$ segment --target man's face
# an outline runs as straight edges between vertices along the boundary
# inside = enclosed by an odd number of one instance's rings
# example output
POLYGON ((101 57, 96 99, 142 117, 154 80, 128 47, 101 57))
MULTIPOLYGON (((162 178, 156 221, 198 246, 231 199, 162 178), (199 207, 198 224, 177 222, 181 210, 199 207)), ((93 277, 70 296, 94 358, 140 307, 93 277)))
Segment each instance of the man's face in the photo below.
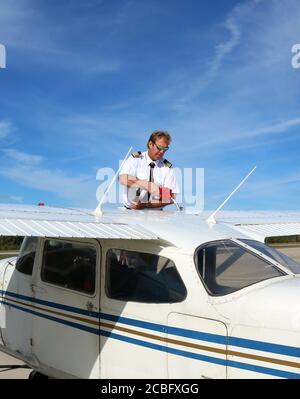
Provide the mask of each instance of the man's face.
POLYGON ((163 137, 162 137, 155 140, 155 143, 151 142, 149 144, 148 154, 150 158, 154 161, 159 160, 163 156, 166 151, 167 150, 164 150, 160 147, 168 147, 169 145, 169 143, 167 139, 163 137))

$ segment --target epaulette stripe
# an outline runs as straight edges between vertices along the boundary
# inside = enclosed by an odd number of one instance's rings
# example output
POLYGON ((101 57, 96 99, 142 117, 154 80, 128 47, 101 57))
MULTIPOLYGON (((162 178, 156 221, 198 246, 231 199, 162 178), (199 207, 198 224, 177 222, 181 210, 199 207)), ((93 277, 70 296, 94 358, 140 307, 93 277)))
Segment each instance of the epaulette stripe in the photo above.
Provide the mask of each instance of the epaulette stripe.
POLYGON ((134 151, 131 155, 136 158, 140 157, 142 153, 139 151, 135 152, 134 151))
POLYGON ((165 161, 163 161, 166 166, 170 168, 172 167, 172 163, 165 159, 163 160, 165 161))

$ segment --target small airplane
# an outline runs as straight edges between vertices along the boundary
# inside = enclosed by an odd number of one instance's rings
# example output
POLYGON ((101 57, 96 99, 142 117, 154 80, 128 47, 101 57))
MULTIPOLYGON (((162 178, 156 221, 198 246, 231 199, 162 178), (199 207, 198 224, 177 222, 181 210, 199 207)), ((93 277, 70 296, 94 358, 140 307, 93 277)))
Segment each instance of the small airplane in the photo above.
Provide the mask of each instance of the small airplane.
POLYGON ((266 237, 300 234, 300 212, 292 212, 288 214, 264 212, 219 212, 219 216, 179 210, 171 211, 117 209, 109 212, 93 212, 86 210, 40 206, 0 205, 0 235, 25 236, 18 256, 0 261, 0 350, 25 362, 33 371, 30 378, 82 378, 87 379, 138 378, 187 378, 191 379, 214 378, 300 378, 300 265, 282 253, 264 243, 266 237))

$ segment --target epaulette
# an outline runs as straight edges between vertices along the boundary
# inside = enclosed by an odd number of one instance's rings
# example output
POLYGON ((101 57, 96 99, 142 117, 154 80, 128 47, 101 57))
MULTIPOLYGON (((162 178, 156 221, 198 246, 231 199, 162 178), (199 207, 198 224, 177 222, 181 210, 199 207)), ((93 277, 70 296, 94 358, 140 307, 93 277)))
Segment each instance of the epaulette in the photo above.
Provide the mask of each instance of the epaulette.
POLYGON ((143 154, 139 151, 135 152, 134 151, 131 155, 135 158, 137 158, 141 157, 141 154, 143 154))
POLYGON ((172 163, 165 159, 163 160, 165 161, 163 161, 165 165, 166 166, 170 168, 172 167, 172 163))

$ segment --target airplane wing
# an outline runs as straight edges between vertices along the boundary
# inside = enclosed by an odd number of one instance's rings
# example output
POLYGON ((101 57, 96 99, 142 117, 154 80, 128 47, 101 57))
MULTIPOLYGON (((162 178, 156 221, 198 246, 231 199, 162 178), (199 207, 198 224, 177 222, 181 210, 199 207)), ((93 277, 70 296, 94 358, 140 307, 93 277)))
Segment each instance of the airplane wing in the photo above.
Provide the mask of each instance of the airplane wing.
MULTIPOLYGON (((135 211, 129 214, 126 210, 108 213, 99 218, 92 214, 92 210, 63 208, 43 206, 7 205, 0 204, 0 235, 11 236, 69 237, 86 238, 136 239, 145 240, 158 240, 164 238, 152 231, 143 226, 150 220, 152 224, 155 219, 158 225, 164 222, 176 223, 176 214, 184 222, 198 224, 196 214, 192 215, 185 212, 181 214, 174 212, 152 212, 135 211)), ((300 235, 300 212, 238 211, 220 211, 217 218, 217 225, 225 225, 252 238, 263 242, 266 237, 277 236, 300 235)), ((204 221, 211 212, 204 212, 197 215, 204 221)))
POLYGON ((225 211, 220 213, 218 219, 218 223, 229 225, 236 230, 253 238, 260 241, 264 241, 266 237, 281 236, 300 235, 300 212, 289 211, 275 212, 260 211, 254 212, 235 212, 225 211))
POLYGON ((121 223, 115 220, 102 222, 98 219, 88 210, 58 208, 40 206, 16 206, 0 205, 0 235, 11 236, 23 236, 56 237, 96 238, 119 239, 124 239, 157 240, 159 237, 142 226, 137 224, 131 225, 125 223, 121 223))
POLYGON ((263 242, 268 237, 281 236, 300 235, 300 223, 282 224, 270 223, 272 224, 251 224, 241 225, 243 224, 234 225, 234 229, 255 239, 263 242))

